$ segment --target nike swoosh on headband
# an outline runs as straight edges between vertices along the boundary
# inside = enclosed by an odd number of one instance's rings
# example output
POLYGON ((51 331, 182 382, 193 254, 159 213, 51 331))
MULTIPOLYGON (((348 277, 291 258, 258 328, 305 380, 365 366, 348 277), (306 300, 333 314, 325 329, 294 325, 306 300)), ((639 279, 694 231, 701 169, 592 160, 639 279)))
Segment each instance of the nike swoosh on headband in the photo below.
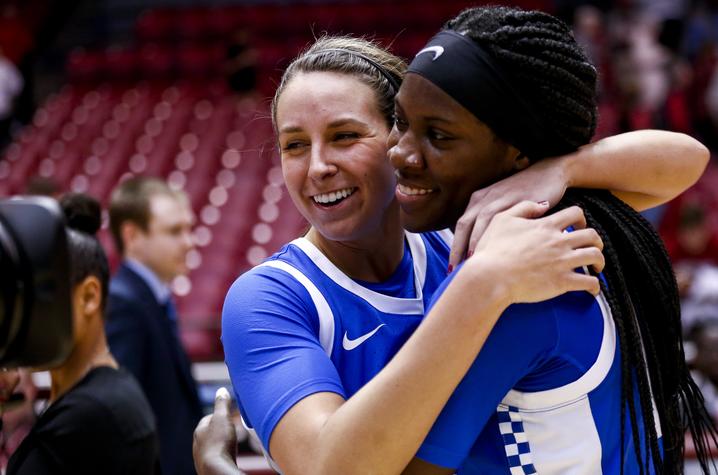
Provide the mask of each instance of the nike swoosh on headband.
POLYGON ((342 345, 345 350, 350 351, 356 348, 374 335, 379 329, 386 324, 381 324, 373 330, 355 339, 349 339, 348 335, 346 331, 343 338, 342 345))
POLYGON ((416 54, 416 56, 418 56, 423 53, 429 52, 433 52, 434 54, 432 61, 434 61, 444 53, 444 46, 440 46, 436 45, 438 46, 433 46, 427 47, 423 49, 416 54))

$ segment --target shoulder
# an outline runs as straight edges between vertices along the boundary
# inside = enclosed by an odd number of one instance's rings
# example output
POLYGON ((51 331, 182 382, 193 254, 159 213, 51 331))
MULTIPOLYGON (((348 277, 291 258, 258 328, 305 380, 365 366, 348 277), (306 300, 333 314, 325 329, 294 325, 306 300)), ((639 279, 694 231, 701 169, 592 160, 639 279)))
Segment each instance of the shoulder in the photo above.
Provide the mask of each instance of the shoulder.
POLYGON ((57 407, 51 407, 54 416, 46 428, 67 439, 83 439, 87 437, 102 436, 115 440, 131 440, 143 438, 155 432, 154 420, 149 404, 135 380, 124 371, 107 367, 96 368, 80 383, 56 403, 57 407))
POLYGON ((313 331, 317 330, 318 321, 317 306, 314 301, 319 291, 297 263, 278 259, 273 259, 253 268, 242 275, 232 284, 226 295, 222 311, 222 321, 223 333, 240 331, 240 333, 253 332, 256 328, 268 325, 272 327, 285 324, 294 325, 299 323, 313 331))
POLYGON ((225 306, 257 299, 259 297, 270 297, 270 302, 274 302, 287 300, 304 301, 309 298, 308 292, 302 280, 309 280, 296 263, 290 263, 283 260, 275 259, 266 262, 249 270, 237 278, 229 288, 225 302, 225 306))

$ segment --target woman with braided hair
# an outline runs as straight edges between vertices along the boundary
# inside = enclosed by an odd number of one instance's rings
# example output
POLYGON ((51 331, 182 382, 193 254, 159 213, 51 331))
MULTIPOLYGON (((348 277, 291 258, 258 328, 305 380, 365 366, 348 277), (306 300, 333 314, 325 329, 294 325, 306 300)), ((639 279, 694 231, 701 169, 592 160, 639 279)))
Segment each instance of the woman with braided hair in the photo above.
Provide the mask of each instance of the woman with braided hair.
MULTIPOLYGON (((599 292, 598 278, 576 274, 571 259, 594 261, 601 266, 594 231, 556 232, 557 221, 572 215, 579 229, 583 224, 575 206, 553 215, 554 221, 520 219, 543 213, 539 201, 557 202, 568 185, 601 186, 620 191, 634 205, 640 208, 670 199, 696 180, 708 160, 705 148, 685 135, 653 131, 627 134, 600 141, 569 155, 542 161, 478 193, 469 214, 480 229, 487 229, 478 249, 430 313, 424 316, 435 290, 446 275, 449 248, 444 240, 450 232, 404 233, 399 217, 395 171, 386 158, 386 140, 393 123, 393 100, 406 66, 400 60, 363 39, 322 37, 287 67, 274 99, 273 116, 287 190, 313 229, 237 280, 228 293, 223 312, 223 342, 228 367, 244 422, 253 429, 283 474, 398 473, 404 469, 480 349, 484 337, 507 302, 538 301, 535 291, 546 297, 560 287, 599 292), (492 210, 501 211, 488 229, 484 224, 492 210), (685 163, 677 163, 664 153, 686 155, 685 163), (572 249, 557 254, 559 243, 572 249)), ((202 422, 196 432, 195 461, 199 474, 237 473, 231 453, 231 425, 219 401, 220 411, 202 422)), ((508 174, 512 168, 502 165, 485 173, 481 182, 449 183, 464 198, 444 201, 438 189, 414 192, 416 204, 431 210, 436 197, 441 208, 433 227, 453 224, 473 191, 508 174)), ((469 150, 451 152, 460 159, 489 156, 499 164, 501 145, 497 140, 471 142, 469 150)), ((412 193, 403 182, 399 189, 403 206, 413 210, 403 195, 412 193)), ((457 228, 457 242, 470 241, 470 234, 457 228)))
MULTIPOLYGON (((690 429, 702 469, 708 473, 710 461, 707 445, 716 433, 684 361, 677 287, 666 253, 654 230, 639 214, 610 192, 574 188, 558 202, 558 209, 577 204, 584 210, 588 224, 602 236, 606 261, 599 296, 576 291, 536 304, 509 306, 493 329, 470 370, 447 403, 407 473, 475 473, 508 474, 682 473, 684 432, 690 429)), ((586 58, 565 24, 546 13, 503 7, 483 7, 466 10, 453 19, 414 57, 396 99, 396 121, 390 137, 390 158, 398 173, 397 195, 406 229, 419 233, 454 225, 458 233, 482 217, 478 211, 457 221, 468 202, 512 189, 553 161, 548 157, 573 153, 592 139, 597 120, 595 93, 597 71, 586 58), (500 182, 491 184, 522 169, 527 170, 500 182)), ((573 166, 600 167, 599 162, 576 161, 573 166)), ((561 196, 549 199, 554 206, 561 196)))

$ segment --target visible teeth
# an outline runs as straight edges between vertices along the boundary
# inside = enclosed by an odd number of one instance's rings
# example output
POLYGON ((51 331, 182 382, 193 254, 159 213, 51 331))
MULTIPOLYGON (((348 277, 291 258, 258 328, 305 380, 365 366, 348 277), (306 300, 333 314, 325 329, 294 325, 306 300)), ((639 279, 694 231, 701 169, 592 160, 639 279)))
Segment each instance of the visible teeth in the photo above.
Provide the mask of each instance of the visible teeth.
POLYGON ((346 189, 338 190, 333 192, 322 194, 316 195, 312 197, 315 202, 323 204, 332 203, 349 196, 357 189, 355 188, 344 188, 346 189))
POLYGON ((407 195, 424 195, 432 192, 432 189, 420 188, 413 188, 402 184, 398 184, 398 187, 401 193, 407 195))

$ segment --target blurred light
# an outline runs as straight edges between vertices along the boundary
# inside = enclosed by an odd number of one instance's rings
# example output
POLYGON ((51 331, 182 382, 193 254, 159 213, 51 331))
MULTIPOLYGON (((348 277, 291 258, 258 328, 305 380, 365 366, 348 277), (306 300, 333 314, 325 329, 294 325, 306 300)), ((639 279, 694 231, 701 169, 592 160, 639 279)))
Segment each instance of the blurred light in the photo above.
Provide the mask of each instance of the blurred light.
POLYGON ((162 101, 155 106, 154 111, 154 116, 159 120, 163 121, 167 119, 171 116, 172 112, 172 108, 171 104, 165 101, 162 101))
POLYGON ((212 114, 214 110, 213 104, 208 100, 205 99, 198 101, 194 108, 194 114, 197 119, 201 120, 205 120, 209 118, 212 114))
POLYGON ((216 224, 219 220, 221 216, 219 209, 211 205, 207 205, 201 210, 200 214, 200 218, 203 223, 210 226, 216 224))
POLYGON ((265 202, 260 206, 258 210, 258 214, 261 220, 265 222, 270 223, 276 221, 279 216, 279 208, 274 204, 265 202))
POLYGON ((202 257, 200 251, 193 249, 188 252, 186 259, 186 263, 187 267, 191 270, 197 269, 201 265, 202 261, 202 257))
POLYGON ((248 250, 246 256, 247 260, 249 264, 254 266, 260 264, 263 259, 267 257, 267 252, 262 246, 256 245, 252 245, 248 250))
POLYGON ((267 174, 267 178, 270 183, 274 185, 280 186, 284 184, 283 176, 282 171, 280 166, 274 166, 269 170, 267 174))
POLYGON ((238 149, 242 149, 245 143, 245 137, 242 131, 237 130, 228 134, 226 140, 226 144, 228 148, 238 149))
POLYGON ((70 187, 74 192, 78 193, 82 193, 86 192, 89 187, 89 181, 86 176, 82 175, 76 175, 71 181, 70 187))
POLYGON ((209 194, 209 200, 212 205, 216 207, 220 207, 224 205, 227 201, 228 197, 227 189, 221 186, 217 186, 212 189, 209 194))
POLYGON ((130 158, 129 165, 130 170, 134 173, 140 174, 146 169, 147 163, 147 159, 145 155, 141 154, 135 154, 130 158))
POLYGON ((272 184, 267 184, 264 188, 262 193, 264 201, 268 203, 276 203, 281 200, 283 194, 283 190, 280 186, 272 184))
POLYGON ((217 175, 216 181, 218 185, 226 189, 231 188, 235 184, 236 180, 234 172, 228 169, 222 169, 217 175))
POLYGON ((53 160, 47 158, 42 160, 39 166, 39 175, 45 177, 49 177, 53 175, 55 170, 55 164, 53 160))
POLYGON ((254 241, 260 244, 266 244, 271 239, 272 235, 272 229, 268 224, 264 223, 256 223, 252 230, 252 237, 254 241))
POLYGON ((87 174, 92 176, 98 174, 101 169, 102 164, 100 159, 95 156, 89 156, 84 165, 84 169, 87 174))
POLYGON ((187 151, 182 151, 176 156, 175 163, 176 168, 182 171, 186 171, 190 169, 194 166, 195 161, 193 156, 191 152, 187 151))
POLYGON ((223 153, 222 158, 222 164, 225 168, 230 169, 234 169, 240 164, 241 160, 241 156, 240 152, 234 149, 230 148, 223 153))
POLYGON ((199 140, 196 134, 192 133, 185 133, 181 138, 179 143, 181 150, 190 152, 194 152, 197 148, 199 144, 199 140))
POLYGON ((169 186, 175 190, 183 189, 186 183, 186 177, 184 173, 178 170, 174 170, 169 174, 168 178, 168 182, 169 186))
POLYGON ((192 289, 192 285, 190 280, 186 275, 182 275, 175 278, 172 283, 172 289, 175 294, 181 297, 188 295, 192 289))
POLYGON ((194 240, 196 245, 202 247, 207 246, 211 242, 212 238, 212 233, 210 229, 205 226, 199 225, 194 230, 194 240))

